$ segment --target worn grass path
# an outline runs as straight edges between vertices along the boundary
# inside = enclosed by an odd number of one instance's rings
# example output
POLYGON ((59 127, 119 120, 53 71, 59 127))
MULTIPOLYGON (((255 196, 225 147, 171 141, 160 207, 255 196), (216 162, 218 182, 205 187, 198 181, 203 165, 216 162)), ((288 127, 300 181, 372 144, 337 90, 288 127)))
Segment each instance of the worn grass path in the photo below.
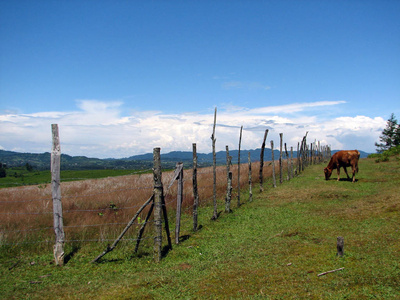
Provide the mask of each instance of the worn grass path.
POLYGON ((100 264, 88 264, 104 248, 100 246, 83 245, 63 268, 58 268, 51 264, 51 253, 44 255, 25 253, 13 254, 13 249, 3 250, 0 257, 1 267, 0 292, 3 299, 55 298, 76 299, 313 299, 400 299, 400 162, 394 158, 388 162, 376 164, 372 159, 360 160, 360 170, 355 185, 348 181, 324 180, 322 166, 311 166, 299 176, 275 189, 268 188, 261 194, 255 193, 253 202, 246 203, 229 214, 222 213, 217 221, 210 221, 212 208, 203 208, 200 215, 203 228, 195 234, 188 229, 181 234, 188 234, 188 239, 177 246, 156 266, 152 261, 151 250, 143 251, 139 257, 131 257, 131 246, 125 244, 110 254, 100 264), (343 235, 345 242, 344 257, 336 257, 336 238, 343 235), (343 270, 318 277, 318 273, 343 268, 343 270))

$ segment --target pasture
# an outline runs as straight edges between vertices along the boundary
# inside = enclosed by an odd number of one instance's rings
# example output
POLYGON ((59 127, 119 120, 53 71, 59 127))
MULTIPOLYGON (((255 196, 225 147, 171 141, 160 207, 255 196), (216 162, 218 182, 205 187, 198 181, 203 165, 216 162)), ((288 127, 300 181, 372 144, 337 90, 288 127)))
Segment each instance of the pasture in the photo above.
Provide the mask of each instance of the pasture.
MULTIPOLYGON (((98 263, 90 264, 91 260, 104 250, 104 244, 92 243, 67 245, 67 263, 62 267, 54 267, 50 244, 48 252, 38 251, 35 247, 1 246, 0 255, 0 281, 1 299, 45 299, 49 298, 78 299, 226 299, 236 298, 297 299, 395 299, 400 297, 400 164, 397 156, 386 162, 376 163, 374 159, 361 159, 355 184, 348 181, 325 180, 323 170, 325 164, 309 166, 301 175, 272 189, 270 180, 265 182, 265 192, 259 193, 255 183, 252 202, 248 202, 242 189, 242 207, 232 206, 233 212, 228 214, 222 212, 217 221, 211 221, 212 206, 203 205, 199 212, 199 223, 202 227, 198 232, 192 232, 190 224, 191 214, 183 215, 181 232, 185 238, 168 252, 159 264, 153 263, 151 246, 145 247, 137 254, 133 254, 134 245, 126 241, 98 263), (338 236, 344 237, 344 257, 336 257, 336 240, 338 236), (321 276, 317 274, 339 268, 343 270, 321 276)), ((90 189, 90 181, 83 181, 82 190, 90 189)), ((219 211, 223 211, 224 202, 219 198, 219 211)))

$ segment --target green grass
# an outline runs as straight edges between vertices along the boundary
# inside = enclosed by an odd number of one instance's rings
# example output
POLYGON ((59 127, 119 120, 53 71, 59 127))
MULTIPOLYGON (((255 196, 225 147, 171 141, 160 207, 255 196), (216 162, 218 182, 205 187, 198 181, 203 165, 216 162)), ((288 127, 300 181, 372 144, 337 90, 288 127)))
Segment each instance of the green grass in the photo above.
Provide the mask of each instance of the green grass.
POLYGON ((183 227, 181 234, 189 237, 167 254, 159 264, 153 263, 150 239, 137 256, 132 254, 133 245, 124 241, 112 252, 106 255, 99 264, 89 264, 91 260, 104 250, 105 245, 94 244, 66 245, 66 253, 73 255, 64 267, 54 267, 50 245, 46 253, 27 248, 22 252, 17 246, 0 249, 0 282, 1 298, 8 299, 60 298, 71 299, 254 299, 400 299, 400 200, 398 195, 400 180, 400 166, 397 158, 377 164, 373 159, 362 159, 359 164, 360 171, 354 184, 349 181, 324 180, 323 165, 311 166, 296 178, 274 189, 268 187, 262 194, 256 192, 251 203, 245 202, 245 191, 240 199, 246 203, 237 209, 233 204, 233 212, 229 214, 222 213, 216 221, 211 221, 212 207, 202 207, 199 216, 202 229, 195 233, 191 231, 191 216, 184 216, 182 221, 183 227), (336 257, 336 238, 343 235, 345 242, 344 257, 336 257), (319 273, 343 267, 344 270, 317 277, 319 273))
MULTIPOLYGON (((7 177, 0 178, 0 188, 9 187, 13 187, 27 185, 38 185, 49 184, 51 181, 51 175, 50 171, 28 171, 24 168, 12 168, 7 170, 7 177)), ((106 169, 102 170, 64 170, 60 172, 61 181, 72 181, 88 179, 94 179, 110 177, 121 176, 133 174, 141 174, 151 172, 148 170, 133 170, 106 169)))

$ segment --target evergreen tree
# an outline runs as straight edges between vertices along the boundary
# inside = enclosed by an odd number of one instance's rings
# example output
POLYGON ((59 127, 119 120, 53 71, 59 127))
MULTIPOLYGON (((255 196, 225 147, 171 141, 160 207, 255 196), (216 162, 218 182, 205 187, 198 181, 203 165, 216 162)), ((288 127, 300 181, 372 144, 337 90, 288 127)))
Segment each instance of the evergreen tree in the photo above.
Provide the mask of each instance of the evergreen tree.
POLYGON ((395 146, 400 145, 400 125, 398 124, 394 114, 392 112, 390 119, 388 119, 386 127, 382 132, 382 133, 380 137, 380 142, 382 143, 374 143, 377 148, 377 152, 380 153, 391 148, 395 146))
POLYGON ((0 161, 0 178, 2 178, 6 177, 6 165, 1 163, 0 161))

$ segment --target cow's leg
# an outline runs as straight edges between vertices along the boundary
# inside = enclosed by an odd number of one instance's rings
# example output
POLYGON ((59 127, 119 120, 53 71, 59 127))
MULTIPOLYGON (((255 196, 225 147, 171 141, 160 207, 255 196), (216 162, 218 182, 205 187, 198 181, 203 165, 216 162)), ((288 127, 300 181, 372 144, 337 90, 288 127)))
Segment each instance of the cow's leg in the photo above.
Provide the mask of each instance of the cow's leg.
POLYGON ((355 174, 357 170, 357 167, 353 167, 352 165, 352 171, 353 175, 352 180, 353 184, 355 181, 355 174))
POLYGON ((343 168, 347 176, 347 179, 351 179, 350 178, 347 171, 346 167, 344 166, 343 168))
POLYGON ((340 181, 340 166, 339 168, 338 166, 337 171, 338 176, 337 181, 340 181))

